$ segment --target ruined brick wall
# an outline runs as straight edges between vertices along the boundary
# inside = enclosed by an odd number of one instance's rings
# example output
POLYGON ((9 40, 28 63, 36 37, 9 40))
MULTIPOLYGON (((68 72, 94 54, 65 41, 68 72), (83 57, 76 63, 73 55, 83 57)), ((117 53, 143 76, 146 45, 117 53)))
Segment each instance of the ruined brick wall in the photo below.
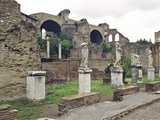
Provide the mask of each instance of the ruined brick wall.
MULTIPOLYGON (((54 60, 50 59, 50 61, 46 62, 42 62, 42 69, 48 72, 48 81, 54 81, 59 80, 59 81, 63 80, 67 81, 65 80, 78 80, 78 71, 80 64, 80 59, 74 59, 58 60, 54 60)), ((94 80, 102 80, 104 76, 104 70, 107 65, 107 64, 109 60, 105 59, 90 59, 89 61, 89 65, 90 67, 93 71, 91 75, 93 81, 94 80)))
POLYGON ((20 6, 18 3, 13 0, 0 0, 0 97, 6 99, 4 98, 13 97, 17 97, 25 95, 25 83, 26 75, 27 71, 32 70, 40 70, 40 64, 41 66, 39 54, 37 47, 36 30, 36 29, 32 24, 25 21, 23 21, 22 17, 21 19, 20 6))
POLYGON ((62 60, 52 60, 48 62, 42 62, 42 69, 48 72, 48 81, 61 80, 77 80, 78 78, 78 68, 80 65, 80 60, 76 59, 66 59, 62 60))

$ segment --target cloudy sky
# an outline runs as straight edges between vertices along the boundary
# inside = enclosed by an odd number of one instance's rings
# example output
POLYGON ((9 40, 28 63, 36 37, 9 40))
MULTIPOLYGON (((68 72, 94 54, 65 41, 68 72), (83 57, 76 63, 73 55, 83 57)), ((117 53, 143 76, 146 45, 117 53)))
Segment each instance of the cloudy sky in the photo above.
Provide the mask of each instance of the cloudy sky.
POLYGON ((116 28, 127 37, 132 41, 136 41, 136 40, 141 38, 152 39, 153 43, 154 41, 154 32, 160 30, 160 0, 17 0, 21 5, 21 11, 27 14, 30 14, 38 12, 45 12, 50 13, 56 15, 62 10, 65 9, 70 9, 71 11, 70 18, 72 18, 78 20, 82 18, 87 18, 89 23, 94 24, 104 23, 105 22, 109 24, 111 29, 112 28, 116 28))

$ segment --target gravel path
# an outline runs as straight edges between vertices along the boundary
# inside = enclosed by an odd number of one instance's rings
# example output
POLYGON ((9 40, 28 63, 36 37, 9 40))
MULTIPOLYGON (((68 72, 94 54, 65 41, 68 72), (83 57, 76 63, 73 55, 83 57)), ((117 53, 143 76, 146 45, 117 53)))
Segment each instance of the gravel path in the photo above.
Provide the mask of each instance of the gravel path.
POLYGON ((137 110, 129 114, 120 120, 160 120, 160 100, 159 102, 155 103, 143 108, 137 110))

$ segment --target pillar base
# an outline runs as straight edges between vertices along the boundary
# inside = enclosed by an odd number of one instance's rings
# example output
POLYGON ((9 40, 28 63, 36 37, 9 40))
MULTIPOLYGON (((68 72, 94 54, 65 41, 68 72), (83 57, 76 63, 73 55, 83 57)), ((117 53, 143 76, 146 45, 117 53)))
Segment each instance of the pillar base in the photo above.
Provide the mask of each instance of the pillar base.
POLYGON ((142 80, 143 76, 142 66, 140 65, 133 65, 131 69, 132 77, 132 83, 137 83, 138 80, 142 80))
POLYGON ((26 95, 28 99, 33 100, 41 100, 45 99, 45 81, 46 71, 29 71, 28 74, 26 84, 27 82, 27 95, 26 95))
POLYGON ((119 87, 124 85, 123 82, 123 69, 119 67, 113 67, 111 70, 111 85, 114 87, 119 87))
POLYGON ((155 80, 155 68, 153 67, 148 67, 147 74, 148 72, 147 77, 148 75, 148 80, 153 81, 155 80))
POLYGON ((80 95, 82 93, 90 93, 91 91, 91 74, 92 70, 88 68, 79 68, 79 91, 80 95))

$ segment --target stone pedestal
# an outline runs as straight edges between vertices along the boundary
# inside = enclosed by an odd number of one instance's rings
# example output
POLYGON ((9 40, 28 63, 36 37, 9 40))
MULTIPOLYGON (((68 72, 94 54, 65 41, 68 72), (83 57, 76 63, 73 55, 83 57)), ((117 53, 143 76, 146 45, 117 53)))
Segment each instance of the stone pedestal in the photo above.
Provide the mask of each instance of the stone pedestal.
POLYGON ((149 80, 154 81, 155 79, 155 68, 153 67, 148 67, 147 73, 148 79, 149 80))
POLYGON ((142 80, 143 76, 142 66, 138 65, 133 65, 131 69, 132 78, 132 82, 135 83, 137 83, 138 80, 142 80))
POLYGON ((113 67, 111 70, 111 85, 115 87, 123 86, 123 69, 119 67, 113 67))
POLYGON ((83 93, 87 93, 91 92, 91 74, 92 70, 88 68, 80 68, 79 71, 79 94, 83 93))
POLYGON ((45 80, 46 72, 44 71, 29 71, 28 74, 26 84, 27 82, 27 98, 33 100, 41 100, 45 99, 45 80))

